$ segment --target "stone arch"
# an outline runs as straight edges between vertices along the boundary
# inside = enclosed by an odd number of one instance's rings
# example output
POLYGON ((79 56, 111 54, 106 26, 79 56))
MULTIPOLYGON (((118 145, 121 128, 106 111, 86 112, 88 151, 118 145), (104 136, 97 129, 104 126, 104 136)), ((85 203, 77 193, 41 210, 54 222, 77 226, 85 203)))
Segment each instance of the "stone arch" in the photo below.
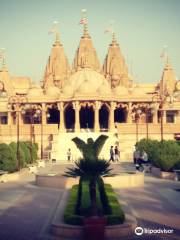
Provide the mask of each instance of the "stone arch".
POLYGON ((57 105, 52 105, 52 107, 48 107, 48 111, 47 111, 49 115, 48 119, 47 120, 48 124, 58 124, 59 126, 60 120, 60 111, 58 109, 57 105))
POLYGON ((85 105, 81 105, 80 111, 79 115, 80 113, 80 128, 88 128, 93 129, 94 127, 94 109, 92 105, 87 104, 85 105))
POLYGON ((126 121, 126 117, 127 113, 126 108, 120 105, 120 106, 117 107, 114 112, 114 122, 117 123, 125 123, 126 121))
POLYGON ((64 110, 65 124, 66 129, 74 129, 75 123, 75 111, 72 105, 73 104, 68 104, 64 110))
POLYGON ((99 121, 100 129, 108 129, 109 115, 109 109, 107 105, 103 103, 101 106, 101 108, 99 110, 99 121))

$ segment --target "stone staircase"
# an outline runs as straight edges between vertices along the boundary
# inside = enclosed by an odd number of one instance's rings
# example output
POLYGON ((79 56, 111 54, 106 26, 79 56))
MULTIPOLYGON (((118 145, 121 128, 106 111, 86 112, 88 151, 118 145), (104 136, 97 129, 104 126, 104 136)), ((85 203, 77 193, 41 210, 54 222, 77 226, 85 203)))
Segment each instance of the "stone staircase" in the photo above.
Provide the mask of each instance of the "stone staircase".
POLYGON ((65 133, 59 132, 59 134, 58 135, 54 135, 52 143, 51 155, 51 159, 56 159, 56 164, 64 164, 71 163, 82 157, 81 153, 72 140, 72 138, 77 137, 78 137, 86 142, 88 138, 93 138, 93 140, 95 140, 102 134, 107 135, 108 137, 101 152, 99 157, 104 159, 109 160, 110 156, 109 155, 110 146, 114 146, 119 145, 120 150, 121 152, 120 157, 120 161, 124 162, 122 161, 128 162, 126 161, 132 162, 132 154, 134 142, 125 135, 124 136, 120 138, 119 134, 111 132, 102 132, 98 133, 92 132, 88 129, 86 129, 81 132, 77 133, 73 132, 65 133), (71 161, 68 162, 67 157, 67 152, 70 147, 71 151, 71 161))

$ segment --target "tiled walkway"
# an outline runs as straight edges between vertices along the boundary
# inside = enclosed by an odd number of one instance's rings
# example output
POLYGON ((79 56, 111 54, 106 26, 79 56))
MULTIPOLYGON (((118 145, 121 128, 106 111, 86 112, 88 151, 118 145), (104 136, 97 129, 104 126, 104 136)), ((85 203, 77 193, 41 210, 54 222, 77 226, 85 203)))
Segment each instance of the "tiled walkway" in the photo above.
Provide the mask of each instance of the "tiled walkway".
MULTIPOLYGON (((29 174, 23 174, 21 181, 10 183, 0 183, 0 240, 51 240, 55 238, 50 235, 49 230, 50 223, 58 202, 61 198, 63 190, 38 187, 33 184, 34 176, 29 174)), ((128 205, 132 210, 138 221, 138 225, 144 228, 150 228, 154 229, 160 228, 173 229, 174 234, 155 235, 145 234, 141 236, 136 236, 134 233, 134 237, 128 240, 138 239, 143 240, 156 240, 160 239, 175 240, 180 239, 180 192, 173 190, 176 189, 180 189, 180 182, 176 182, 158 179, 150 176, 145 176, 145 186, 141 188, 125 189, 117 190, 119 196, 123 201, 125 200, 128 205)), ((59 171, 63 172, 65 167, 54 166, 48 168, 48 171, 53 172, 59 171)), ((124 166, 122 167, 113 165, 117 172, 119 170, 132 168, 132 166, 124 166)))

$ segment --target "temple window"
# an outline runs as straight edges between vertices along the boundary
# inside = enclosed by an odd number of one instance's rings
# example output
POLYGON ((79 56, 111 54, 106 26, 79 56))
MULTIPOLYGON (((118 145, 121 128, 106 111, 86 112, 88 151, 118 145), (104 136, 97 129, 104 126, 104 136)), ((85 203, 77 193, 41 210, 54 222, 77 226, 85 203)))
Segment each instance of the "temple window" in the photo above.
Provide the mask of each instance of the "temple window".
POLYGON ((175 111, 167 111, 166 114, 166 122, 169 123, 174 123, 175 121, 175 111))
POLYGON ((8 116, 7 112, 0 112, 0 124, 7 124, 8 116))

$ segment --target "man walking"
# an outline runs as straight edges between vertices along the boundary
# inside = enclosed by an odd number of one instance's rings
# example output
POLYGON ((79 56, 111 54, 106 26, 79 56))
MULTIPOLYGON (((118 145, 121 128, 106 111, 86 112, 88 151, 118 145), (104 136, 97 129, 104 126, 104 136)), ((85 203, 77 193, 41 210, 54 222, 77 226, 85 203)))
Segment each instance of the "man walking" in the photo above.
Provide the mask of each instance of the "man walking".
POLYGON ((114 163, 114 151, 113 146, 111 146, 110 151, 110 161, 113 161, 114 163))
POLYGON ((69 162, 71 159, 71 149, 69 148, 67 152, 67 158, 69 162))

